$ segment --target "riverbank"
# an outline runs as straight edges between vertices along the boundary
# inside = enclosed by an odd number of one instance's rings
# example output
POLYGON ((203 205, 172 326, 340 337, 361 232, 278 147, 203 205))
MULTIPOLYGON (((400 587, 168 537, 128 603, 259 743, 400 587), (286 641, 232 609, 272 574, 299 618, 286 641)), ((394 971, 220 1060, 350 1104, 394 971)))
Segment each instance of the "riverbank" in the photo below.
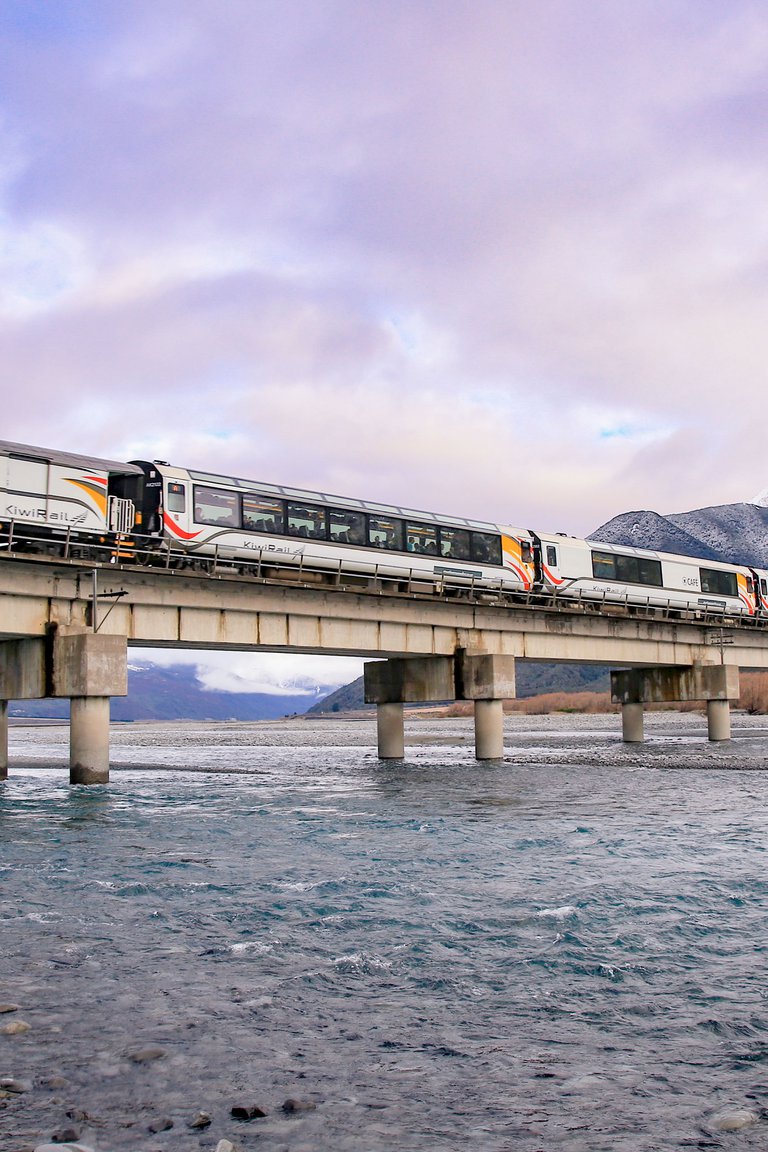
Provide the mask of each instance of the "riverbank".
MULTIPOLYGON (((556 713, 545 715, 508 714, 505 718, 504 762, 528 766, 560 764, 566 759, 632 768, 768 770, 768 719, 735 711, 732 716, 732 740, 715 744, 707 741, 706 716, 697 712, 649 711, 645 719, 646 740, 642 745, 622 743, 620 718, 614 715, 556 713)), ((111 725, 111 770, 160 770, 180 767, 175 757, 170 762, 164 753, 169 735, 184 746, 189 771, 222 771, 207 753, 203 763, 193 763, 195 749, 247 747, 256 755, 259 749, 300 747, 368 749, 368 756, 376 760, 376 725, 374 717, 335 718, 303 716, 261 721, 158 721, 111 725)), ((473 759, 474 733, 472 717, 439 718, 427 711, 406 714, 406 763, 443 762, 448 752, 452 763, 473 759)), ((9 734, 10 772, 24 768, 66 768, 69 752, 67 724, 15 723, 9 734)), ((237 765, 229 765, 227 771, 237 771, 237 765)))

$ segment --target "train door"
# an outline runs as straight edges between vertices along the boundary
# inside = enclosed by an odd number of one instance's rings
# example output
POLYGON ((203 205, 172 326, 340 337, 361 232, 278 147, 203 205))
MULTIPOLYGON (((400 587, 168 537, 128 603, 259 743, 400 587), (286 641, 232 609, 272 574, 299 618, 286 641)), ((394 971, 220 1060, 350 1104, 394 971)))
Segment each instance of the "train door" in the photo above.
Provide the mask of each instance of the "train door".
POLYGON ((536 578, 536 555, 534 539, 503 533, 502 538, 502 560, 505 568, 512 572, 525 590, 530 590, 535 586, 536 578))
POLYGON ((540 556, 541 582, 545 588, 557 589, 563 582, 563 578, 561 574, 562 546, 557 540, 544 539, 540 541, 540 556))
POLYGON ((142 469, 143 475, 137 487, 136 500, 136 522, 135 529, 137 534, 155 536, 162 536, 162 489, 163 481, 162 476, 153 463, 142 461, 131 461, 142 469))
POLYGON ((183 533, 189 526, 187 522, 188 503, 187 498, 187 485, 179 480, 168 479, 166 484, 164 514, 163 518, 166 527, 175 534, 183 533))
POLYGON ((751 574, 754 585, 754 600, 755 610, 757 614, 764 616, 768 615, 768 573, 759 570, 751 569, 751 574))
POLYGON ((125 536, 141 530, 140 514, 143 482, 143 474, 134 471, 121 473, 110 472, 108 479, 107 527, 110 532, 125 536))

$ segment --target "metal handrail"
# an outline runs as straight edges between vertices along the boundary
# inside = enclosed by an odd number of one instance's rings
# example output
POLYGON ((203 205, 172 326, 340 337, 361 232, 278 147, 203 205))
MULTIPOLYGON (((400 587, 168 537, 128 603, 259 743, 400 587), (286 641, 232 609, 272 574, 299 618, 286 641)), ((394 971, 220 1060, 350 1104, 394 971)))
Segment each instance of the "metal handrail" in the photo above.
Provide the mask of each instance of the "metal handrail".
MULTIPOLYGON (((510 607, 561 612, 600 612, 609 604, 613 612, 622 608, 627 616, 642 614, 671 620, 691 622, 704 627, 750 628, 760 630, 768 627, 768 616, 729 613, 709 606, 676 606, 668 596, 665 603, 652 603, 650 593, 644 602, 631 603, 627 600, 608 600, 605 592, 598 594, 580 589, 559 592, 554 589, 525 590, 506 585, 502 576, 497 582, 478 585, 474 572, 466 581, 443 572, 433 580, 409 567, 399 575, 380 573, 381 563, 378 557, 370 570, 343 572, 341 559, 336 568, 306 560, 302 553, 297 564, 280 563, 279 555, 259 549, 253 559, 248 556, 223 556, 217 543, 212 555, 175 548, 170 540, 154 541, 154 548, 143 545, 141 537, 135 538, 135 556, 129 567, 162 568, 211 579, 221 579, 221 567, 228 566, 238 576, 271 583, 277 578, 264 575, 265 562, 277 571, 300 579, 309 573, 331 575, 336 589, 352 588, 359 594, 361 587, 344 584, 344 576, 369 579, 374 592, 398 595, 392 584, 405 585, 405 595, 423 598, 444 598, 452 592, 473 603, 487 603, 490 597, 496 603, 510 607), (431 593, 424 588, 431 582, 434 586, 431 593)), ((15 520, 9 520, 0 557, 29 560, 53 557, 75 563, 81 561, 100 564, 120 567, 120 543, 128 538, 124 534, 105 534, 105 543, 73 540, 70 526, 61 536, 43 536, 24 532, 15 520), (23 550, 26 543, 45 547, 45 554, 23 550)))

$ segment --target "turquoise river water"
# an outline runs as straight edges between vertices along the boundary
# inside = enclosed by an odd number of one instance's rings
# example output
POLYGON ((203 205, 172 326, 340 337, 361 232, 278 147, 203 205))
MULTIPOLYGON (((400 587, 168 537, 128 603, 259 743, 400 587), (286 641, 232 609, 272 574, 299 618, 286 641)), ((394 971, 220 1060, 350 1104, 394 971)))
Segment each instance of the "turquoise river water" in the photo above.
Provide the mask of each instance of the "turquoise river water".
POLYGON ((0 1016, 0 1148, 16 1152, 66 1136, 97 1152, 214 1149, 223 1138, 247 1151, 419 1152, 423 1150, 649 1152, 695 1148, 768 1149, 768 732, 758 719, 737 716, 729 745, 707 746, 701 716, 649 716, 646 747, 622 747, 616 717, 508 718, 506 760, 478 766, 467 721, 411 721, 404 764, 377 761, 370 721, 293 721, 256 724, 115 726, 110 785, 86 788, 67 784, 65 727, 13 727, 11 776, 0 788, 0 1003, 11 1010, 0 1016), (231 1110, 256 1106, 266 1115, 238 1120, 231 1110), (211 1124, 189 1127, 202 1110, 211 1124))

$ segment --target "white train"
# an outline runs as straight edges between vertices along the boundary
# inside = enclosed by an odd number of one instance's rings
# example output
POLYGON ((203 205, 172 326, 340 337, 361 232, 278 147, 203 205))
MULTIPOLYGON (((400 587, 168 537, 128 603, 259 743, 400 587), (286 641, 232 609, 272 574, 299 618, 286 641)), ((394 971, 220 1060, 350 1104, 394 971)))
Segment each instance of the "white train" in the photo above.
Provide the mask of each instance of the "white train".
POLYGON ((459 517, 446 517, 403 508, 174 467, 160 461, 115 462, 0 441, 0 546, 7 552, 29 551, 121 562, 147 562, 194 568, 222 562, 261 576, 299 575, 306 579, 368 583, 374 579, 396 587, 454 593, 487 589, 536 601, 577 601, 681 613, 768 618, 768 571, 652 551, 594 542, 459 517))

